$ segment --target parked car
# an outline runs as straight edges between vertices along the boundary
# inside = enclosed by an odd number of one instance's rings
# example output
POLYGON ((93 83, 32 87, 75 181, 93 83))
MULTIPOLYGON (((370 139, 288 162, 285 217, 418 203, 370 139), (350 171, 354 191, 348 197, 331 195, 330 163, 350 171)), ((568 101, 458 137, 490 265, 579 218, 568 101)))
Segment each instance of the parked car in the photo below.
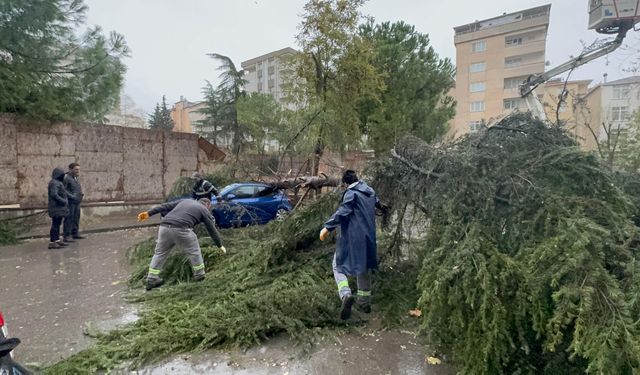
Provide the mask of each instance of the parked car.
POLYGON ((223 228, 243 226, 255 224, 264 224, 272 220, 283 220, 292 208, 291 204, 286 194, 279 190, 267 184, 259 183, 234 183, 223 188, 220 192, 221 201, 219 202, 214 198, 212 202, 212 213, 218 226, 223 228))
MULTIPOLYGON (((226 186, 219 193, 222 201, 218 201, 215 197, 212 200, 212 214, 216 221, 217 226, 222 228, 237 227, 258 224, 264 224, 274 220, 283 220, 292 208, 289 198, 279 189, 267 184, 249 182, 251 183, 236 183, 226 186)), ((185 195, 170 200, 183 199, 191 199, 191 194, 185 195)))
POLYGON ((12 355, 12 351, 20 344, 20 340, 17 338, 10 338, 7 329, 1 310, 0 312, 0 374, 21 375, 29 375, 31 372, 13 360, 12 355))

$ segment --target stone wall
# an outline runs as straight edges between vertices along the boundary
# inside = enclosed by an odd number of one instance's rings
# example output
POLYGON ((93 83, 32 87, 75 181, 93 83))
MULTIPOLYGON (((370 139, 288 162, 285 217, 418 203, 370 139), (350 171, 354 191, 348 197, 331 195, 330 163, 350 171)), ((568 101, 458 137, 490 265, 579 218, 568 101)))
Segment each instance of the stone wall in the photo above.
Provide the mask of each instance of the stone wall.
POLYGON ((53 124, 28 122, 20 118, 8 115, 0 115, 0 205, 19 205, 24 208, 45 207, 47 202, 47 185, 54 167, 61 167, 66 170, 68 165, 75 161, 81 165, 80 179, 85 195, 85 202, 122 201, 126 202, 147 201, 156 201, 164 199, 170 190, 173 183, 178 177, 188 175, 197 170, 210 167, 212 163, 206 153, 200 152, 197 134, 174 133, 96 124, 66 122, 53 124))

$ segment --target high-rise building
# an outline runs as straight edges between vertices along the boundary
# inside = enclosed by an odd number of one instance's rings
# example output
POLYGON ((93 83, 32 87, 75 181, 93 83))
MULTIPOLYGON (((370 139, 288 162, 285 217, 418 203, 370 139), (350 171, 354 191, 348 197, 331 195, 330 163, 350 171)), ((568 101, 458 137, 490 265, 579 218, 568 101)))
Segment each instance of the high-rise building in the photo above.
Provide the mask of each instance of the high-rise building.
POLYGON ((288 47, 283 49, 268 53, 264 55, 242 62, 241 66, 245 73, 244 78, 248 81, 244 88, 246 92, 257 92, 272 95, 279 103, 284 104, 285 94, 283 89, 283 85, 289 73, 290 65, 286 62, 299 52, 291 48, 288 47))
POLYGON ((471 23, 453 28, 455 32, 454 41, 456 48, 456 86, 453 92, 457 102, 456 115, 450 131, 456 136, 477 130, 481 124, 495 119, 516 109, 524 109, 525 105, 519 94, 518 86, 528 75, 543 73, 545 66, 545 48, 551 5, 545 5, 471 23))

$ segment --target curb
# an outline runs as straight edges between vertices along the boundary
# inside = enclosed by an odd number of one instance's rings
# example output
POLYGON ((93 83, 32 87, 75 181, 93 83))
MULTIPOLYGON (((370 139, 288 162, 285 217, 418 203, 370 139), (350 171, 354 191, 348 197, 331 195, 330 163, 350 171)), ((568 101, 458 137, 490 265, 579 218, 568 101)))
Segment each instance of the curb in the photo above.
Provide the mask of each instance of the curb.
MULTIPOLYGON (((82 233, 85 234, 91 234, 108 232, 124 230, 129 229, 137 229, 141 228, 154 227, 159 225, 159 223, 153 223, 149 224, 142 224, 127 226, 119 227, 115 227, 99 228, 83 230, 82 233)), ((48 238, 50 236, 47 234, 38 234, 36 235, 18 236, 16 239, 20 241, 32 239, 48 238)))

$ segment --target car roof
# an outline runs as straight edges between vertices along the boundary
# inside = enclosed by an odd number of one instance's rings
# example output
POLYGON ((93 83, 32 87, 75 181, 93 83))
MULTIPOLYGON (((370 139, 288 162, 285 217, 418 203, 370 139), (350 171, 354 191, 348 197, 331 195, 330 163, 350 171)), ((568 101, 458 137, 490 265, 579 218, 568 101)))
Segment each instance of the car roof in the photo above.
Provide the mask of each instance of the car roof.
POLYGON ((258 182, 241 182, 239 183, 235 183, 228 185, 231 186, 245 186, 249 185, 254 186, 269 186, 269 185, 264 183, 258 182))
POLYGON ((236 188, 242 186, 255 186, 268 187, 271 185, 267 184, 258 182, 243 182, 239 183, 233 183, 228 185, 223 189, 226 190, 236 188))

